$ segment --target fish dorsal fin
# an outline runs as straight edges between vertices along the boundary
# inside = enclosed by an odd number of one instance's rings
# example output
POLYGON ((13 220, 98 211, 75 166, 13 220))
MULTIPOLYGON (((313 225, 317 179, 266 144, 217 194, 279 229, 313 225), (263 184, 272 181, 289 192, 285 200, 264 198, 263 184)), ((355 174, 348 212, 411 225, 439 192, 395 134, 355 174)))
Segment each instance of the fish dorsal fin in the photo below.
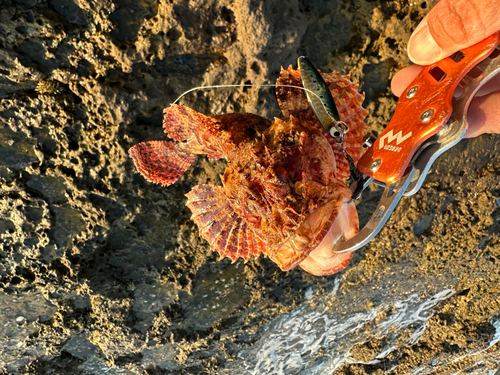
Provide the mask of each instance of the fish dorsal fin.
POLYGON ((212 250, 217 252, 223 257, 229 257, 234 263, 240 256, 247 262, 253 254, 257 258, 261 252, 265 254, 267 253, 264 243, 250 228, 247 224, 233 209, 230 205, 229 200, 224 194, 221 186, 204 184, 195 186, 187 195, 188 199, 187 206, 191 209, 193 221, 198 225, 201 237, 208 241, 212 250))
POLYGON ((285 118, 293 116, 301 121, 315 122, 317 121, 313 111, 308 102, 305 90, 302 89, 302 83, 300 73, 298 70, 293 69, 291 65, 286 70, 281 67, 280 75, 276 82, 276 93, 278 104, 285 118))
MULTIPOLYGON (((365 95, 358 92, 358 84, 350 81, 349 75, 344 76, 337 72, 325 74, 320 72, 334 99, 341 120, 347 124, 349 129, 344 138, 345 150, 356 163, 365 151, 363 147, 363 138, 369 125, 364 120, 369 111, 361 106, 365 95)), ((302 121, 306 121, 322 129, 322 127, 309 104, 304 90, 297 88, 284 89, 281 85, 292 86, 302 86, 300 71, 289 66, 286 70, 282 68, 277 83, 276 95, 280 108, 285 116, 293 116, 302 121)), ((337 178, 344 180, 350 176, 349 165, 342 150, 338 146, 333 137, 327 136, 335 155, 337 171, 337 178)))

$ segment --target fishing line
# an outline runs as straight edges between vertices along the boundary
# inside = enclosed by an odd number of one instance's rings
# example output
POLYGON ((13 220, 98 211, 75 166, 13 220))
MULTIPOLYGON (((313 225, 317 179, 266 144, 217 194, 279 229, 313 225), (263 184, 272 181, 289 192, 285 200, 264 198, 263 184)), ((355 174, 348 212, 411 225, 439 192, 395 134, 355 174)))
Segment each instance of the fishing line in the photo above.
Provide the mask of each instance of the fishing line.
POLYGON ((284 87, 304 90, 310 93, 320 100, 322 99, 318 94, 311 90, 301 86, 288 85, 274 84, 261 84, 257 85, 253 84, 244 84, 240 85, 234 84, 229 85, 216 85, 202 86, 198 86, 186 91, 179 96, 172 104, 176 104, 181 98, 190 93, 197 90, 209 89, 220 88, 228 88, 251 87, 284 87))

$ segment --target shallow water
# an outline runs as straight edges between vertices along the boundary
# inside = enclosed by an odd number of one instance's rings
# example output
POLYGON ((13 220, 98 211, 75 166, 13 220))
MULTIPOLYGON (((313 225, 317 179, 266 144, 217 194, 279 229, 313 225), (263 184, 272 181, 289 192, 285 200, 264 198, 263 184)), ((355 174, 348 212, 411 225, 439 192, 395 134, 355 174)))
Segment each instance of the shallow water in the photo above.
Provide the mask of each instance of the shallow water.
POLYGON ((238 354, 238 358, 230 368, 240 373, 251 374, 271 373, 276 374, 318 374, 333 373, 343 365, 351 363, 378 364, 384 361, 390 353, 402 345, 417 343, 426 330, 426 321, 435 314, 434 308, 441 302, 456 294, 452 289, 446 289, 427 297, 425 291, 404 296, 400 294, 392 295, 379 301, 377 306, 368 309, 364 308, 373 302, 372 296, 368 295, 353 300, 347 295, 337 294, 343 278, 338 277, 331 289, 319 294, 308 291, 304 305, 270 322, 263 327, 259 339, 251 349, 244 350, 238 354), (353 357, 352 351, 355 346, 366 343, 375 338, 385 338, 385 343, 379 348, 379 352, 371 359, 363 360, 353 357))

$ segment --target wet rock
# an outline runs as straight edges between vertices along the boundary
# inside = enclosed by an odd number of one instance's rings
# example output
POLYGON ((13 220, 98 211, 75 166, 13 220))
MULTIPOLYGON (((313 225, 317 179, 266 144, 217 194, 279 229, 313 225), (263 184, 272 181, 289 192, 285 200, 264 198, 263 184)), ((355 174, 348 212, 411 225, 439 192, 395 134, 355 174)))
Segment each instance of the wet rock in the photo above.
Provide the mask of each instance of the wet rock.
POLYGON ((31 237, 33 238, 28 238, 24 239, 23 243, 26 247, 31 248, 35 247, 40 241, 41 240, 37 237, 31 237))
POLYGON ((28 29, 27 28, 26 26, 22 25, 23 26, 19 26, 16 28, 16 32, 17 31, 23 34, 27 34, 28 29))
POLYGON ((119 242, 112 241, 108 244, 120 244, 120 247, 112 249, 121 249, 118 253, 109 259, 109 264, 117 268, 126 280, 135 284, 139 284, 144 282, 149 283, 153 283, 158 277, 160 270, 167 266, 165 259, 165 249, 160 246, 149 246, 141 242, 132 239, 134 236, 125 237, 126 231, 120 231, 120 235, 119 242))
POLYGON ((146 332, 151 325, 157 313, 170 305, 177 297, 177 292, 174 286, 170 284, 161 285, 158 281, 152 285, 144 284, 140 284, 135 287, 134 294, 134 301, 132 305, 132 310, 137 320, 134 328, 142 332, 146 332))
POLYGON ((319 2, 315 4, 317 18, 317 22, 312 22, 307 28, 301 41, 301 45, 305 49, 308 56, 315 65, 319 67, 327 64, 328 60, 328 55, 321 50, 309 47, 318 45, 320 43, 325 43, 325 49, 329 51, 335 51, 347 45, 351 37, 351 29, 352 25, 343 15, 336 12, 329 11, 324 7, 334 8, 336 4, 328 4, 319 2))
POLYGON ((362 90, 365 92, 367 101, 371 101, 375 100, 376 96, 381 93, 385 92, 387 88, 385 82, 389 80, 389 65, 387 61, 383 61, 385 62, 370 64, 366 64, 363 68, 363 73, 364 73, 362 90))
MULTIPOLYGON (((337 276, 313 277, 298 269, 282 273, 270 260, 262 258, 232 265, 226 260, 218 263, 189 217, 184 195, 194 184, 219 183, 225 167, 200 157, 179 183, 169 187, 154 186, 137 173, 126 151, 139 141, 167 139, 162 128, 162 110, 183 92, 198 85, 274 83, 281 66, 295 65, 298 55, 305 54, 324 71, 338 70, 360 80, 370 109, 369 126, 380 132, 394 111, 396 100, 390 93, 388 79, 409 62, 405 47, 410 33, 437 1, 295 0, 188 1, 118 0, 0 0, 0 127, 0 217, 6 233, 0 235, 0 302, 9 308, 14 294, 28 299, 50 295, 60 312, 33 319, 27 307, 17 308, 8 321, 0 320, 0 373, 15 374, 111 375, 181 373, 215 375, 256 373, 333 373, 336 365, 339 373, 486 373, 500 363, 499 332, 500 186, 500 143, 497 136, 484 136, 458 145, 440 157, 428 177, 438 182, 439 188, 423 187, 415 196, 404 198, 380 234, 355 256, 349 267, 337 276), (53 176, 67 182, 67 199, 47 196, 41 181, 29 181, 34 176, 53 176), (447 290, 459 291, 446 299, 432 298, 447 290), (436 204, 435 217, 423 220, 436 204), (444 207, 450 195, 457 199, 444 207), (168 285, 176 285, 172 296, 168 285)), ((255 88, 198 90, 182 98, 182 103, 204 113, 251 112, 271 117, 278 114, 274 89, 255 88)), ((382 192, 366 191, 357 212, 369 218, 382 192)))
POLYGON ((66 249, 58 247, 54 244, 49 244, 43 248, 41 253, 43 258, 47 263, 51 263, 59 259, 64 255, 64 250, 66 249))
POLYGON ((89 311, 91 308, 90 296, 88 295, 83 296, 77 295, 73 297, 73 301, 74 307, 76 311, 89 311))
POLYGON ((68 353, 77 358, 82 360, 91 357, 95 356, 98 351, 100 351, 98 347, 93 344, 88 340, 88 336, 85 334, 80 334, 69 339, 64 345, 62 349, 64 352, 68 353))
POLYGON ((14 223, 11 220, 7 219, 0 219, 0 235, 6 233, 11 233, 15 231, 16 227, 14 223))
POLYGON ((29 40, 24 43, 19 45, 15 50, 20 53, 19 59, 22 64, 27 67, 34 66, 39 69, 42 73, 46 74, 50 74, 57 66, 55 59, 47 59, 46 56, 47 51, 45 46, 41 43, 35 40, 29 40))
POLYGON ((192 291, 191 296, 184 292, 179 295, 182 308, 185 315, 183 326, 188 329, 196 331, 200 330, 204 330, 210 327, 216 322, 220 321, 229 317, 237 306, 244 306, 250 299, 250 293, 244 290, 245 277, 241 270, 243 266, 243 261, 229 266, 224 270, 213 272, 203 276, 199 283, 192 291))
POLYGON ((0 183, 9 183, 13 181, 15 177, 14 173, 4 166, 2 165, 0 165, 0 183))
POLYGON ((48 203, 53 204, 59 204, 67 202, 68 198, 67 199, 66 191, 67 187, 62 177, 46 176, 35 175, 31 177, 27 183, 28 188, 44 198, 48 203))
POLYGON ((58 45, 56 50, 55 53, 55 57, 58 62, 58 66, 62 68, 69 68, 71 65, 69 60, 69 56, 73 53, 75 52, 75 47, 65 41, 63 41, 58 45))
POLYGON ((24 91, 29 91, 33 90, 36 86, 36 82, 26 82, 20 83, 12 81, 5 77, 0 77, 0 99, 12 96, 12 95, 20 93, 24 91))
MULTIPOLYGON (((130 241, 134 236, 134 231, 128 228, 119 227, 115 227, 108 235, 107 241, 110 247, 116 250, 123 249, 131 245, 130 241)), ((121 263, 120 259, 116 259, 111 263, 117 266, 119 266, 121 263)), ((119 258, 123 258, 126 257, 126 253, 121 253, 119 258)))
POLYGON ((106 211, 106 216, 110 222, 112 222, 122 217, 126 214, 127 211, 125 206, 124 205, 117 202, 112 202, 109 207, 106 211))
POLYGON ((161 73, 165 75, 172 74, 198 74, 204 72, 211 65, 215 63, 223 64, 227 63, 227 59, 223 55, 217 54, 182 54, 175 56, 169 56, 168 59, 158 60, 155 61, 155 68, 161 73))
POLYGON ((110 367, 104 363, 101 359, 96 358, 92 358, 77 366, 81 374, 98 375, 102 374, 111 375, 136 375, 136 372, 131 371, 125 368, 116 368, 110 367))
POLYGON ((173 215, 169 212, 165 212, 162 216, 155 210, 146 210, 145 213, 138 215, 134 221, 134 224, 140 233, 147 238, 147 242, 152 245, 163 246, 171 244, 172 240, 171 237, 172 217, 173 215))
POLYGON ((27 293, 21 296, 4 294, 6 293, 0 291, 0 333, 5 334, 1 330, 8 326, 8 322, 13 321, 20 316, 24 317, 26 321, 33 322, 39 319, 47 320, 47 319, 52 317, 56 311, 56 307, 52 303, 45 299, 41 293, 27 293))
POLYGON ((15 171, 20 171, 29 166, 40 161, 35 152, 36 140, 37 139, 29 138, 22 132, 15 132, 8 128, 0 129, 0 165, 15 171))
POLYGON ((54 239, 57 246, 64 249, 69 246, 74 237, 82 232, 87 226, 87 225, 80 212, 72 208, 68 204, 61 207, 52 207, 55 214, 55 226, 53 234, 54 239))
MULTIPOLYGON (((40 329, 38 321, 47 321, 53 318, 57 308, 51 303, 45 299, 41 293, 26 293, 22 295, 10 295, 0 291, 0 349, 0 363, 10 363, 13 369, 25 364, 26 360, 32 360, 31 356, 27 355, 24 345, 25 340, 40 329), (18 360, 23 356, 23 360, 15 363, 11 363, 18 360)), ((37 353, 41 354, 38 349, 33 348, 30 353, 37 353)))
POLYGON ((430 227, 435 216, 434 212, 421 217, 419 221, 414 223, 413 225, 415 234, 418 235, 422 234, 424 232, 430 227))
POLYGON ((117 27, 110 33, 114 38, 121 42, 132 41, 136 39, 140 28, 144 20, 155 16, 158 11, 158 3, 153 0, 143 0, 139 1, 131 0, 119 0, 117 9, 109 16, 110 20, 116 23, 117 27))
POLYGON ((26 20, 30 23, 32 23, 34 20, 34 14, 32 10, 29 10, 26 14, 26 20))
POLYGON ((24 206, 23 208, 26 216, 29 221, 34 223, 36 226, 42 220, 43 216, 43 208, 34 206, 24 206))
POLYGON ((15 2, 24 7, 28 9, 31 8, 37 4, 38 0, 15 0, 15 2))
POLYGON ((50 0, 51 5, 65 20, 71 24, 80 25, 86 25, 87 23, 85 13, 79 6, 75 4, 75 1, 71 0, 50 0))
POLYGON ((45 152, 50 156, 56 156, 56 151, 58 146, 56 141, 51 137, 49 128, 33 128, 33 134, 37 139, 38 143, 45 152))
POLYGON ((145 349, 143 353, 143 357, 141 363, 145 368, 156 367, 160 368, 164 370, 172 371, 179 370, 180 367, 175 360, 177 354, 177 350, 175 345, 168 343, 167 344, 150 349, 145 349))

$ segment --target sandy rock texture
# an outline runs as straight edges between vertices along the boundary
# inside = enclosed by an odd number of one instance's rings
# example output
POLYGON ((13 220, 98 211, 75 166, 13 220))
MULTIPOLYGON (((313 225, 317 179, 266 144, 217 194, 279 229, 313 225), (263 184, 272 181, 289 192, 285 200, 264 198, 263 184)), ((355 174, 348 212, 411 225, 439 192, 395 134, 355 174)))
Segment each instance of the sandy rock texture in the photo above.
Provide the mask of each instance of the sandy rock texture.
MULTIPOLYGON (((227 259, 219 262, 190 219, 184 194, 198 183, 218 183, 225 164, 200 158, 179 182, 167 189, 147 182, 135 170, 126 150, 140 141, 162 139, 162 110, 186 90, 199 85, 273 84, 281 66, 295 65, 297 56, 306 55, 323 71, 350 72, 365 93, 371 127, 380 131, 395 109, 396 101, 388 87, 392 75, 410 62, 405 53, 407 37, 436 1, 368 0, 0 0, 0 374, 407 374, 493 374, 500 365, 500 137, 491 135, 463 142, 439 159, 418 195, 404 199, 379 237, 356 254, 349 268, 337 275, 316 278, 298 269, 285 273, 265 258, 231 264, 227 259)), ((241 87, 232 89, 198 90, 184 97, 181 102, 207 114, 247 111, 270 116, 278 114, 272 88, 241 87)), ((358 208, 365 221, 381 193, 375 189, 365 194, 358 208)))

